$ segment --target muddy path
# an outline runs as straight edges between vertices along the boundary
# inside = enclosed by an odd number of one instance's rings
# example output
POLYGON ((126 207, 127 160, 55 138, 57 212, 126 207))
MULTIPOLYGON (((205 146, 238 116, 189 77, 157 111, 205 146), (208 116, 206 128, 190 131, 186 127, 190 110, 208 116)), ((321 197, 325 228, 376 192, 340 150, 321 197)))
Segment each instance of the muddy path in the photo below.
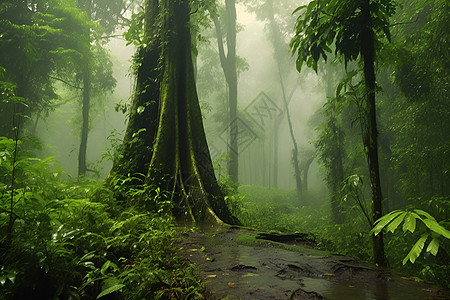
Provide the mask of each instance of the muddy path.
POLYGON ((264 235, 253 231, 237 228, 228 228, 213 232, 191 232, 183 235, 180 242, 180 254, 197 265, 205 285, 204 297, 208 299, 332 299, 340 300, 359 299, 450 299, 449 291, 430 284, 413 282, 390 271, 359 263, 350 257, 341 256, 314 249, 314 242, 305 235, 264 235))

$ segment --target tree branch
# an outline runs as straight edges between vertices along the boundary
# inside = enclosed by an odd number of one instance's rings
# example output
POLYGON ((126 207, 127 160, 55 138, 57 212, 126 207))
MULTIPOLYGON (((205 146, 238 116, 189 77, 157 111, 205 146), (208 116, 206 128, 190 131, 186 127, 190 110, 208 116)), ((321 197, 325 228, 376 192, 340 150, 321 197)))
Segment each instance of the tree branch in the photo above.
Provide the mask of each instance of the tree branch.
POLYGON ((415 20, 414 21, 406 22, 400 22, 392 24, 387 25, 386 27, 391 27, 399 25, 403 25, 412 24, 417 22, 419 18, 419 14, 417 14, 417 16, 415 20))
POLYGON ((78 86, 76 86, 60 78, 55 77, 53 76, 49 76, 49 78, 55 80, 60 81, 69 86, 76 89, 82 90, 84 89, 78 86))
POLYGON ((97 39, 98 40, 102 39, 106 39, 118 37, 123 37, 123 36, 122 34, 118 34, 116 35, 102 36, 97 39))
POLYGON ((230 73, 228 65, 228 61, 226 56, 225 54, 223 40, 222 33, 219 21, 217 15, 210 14, 213 20, 215 26, 218 44, 219 55, 222 68, 223 68, 225 76, 228 79, 230 77, 230 73))

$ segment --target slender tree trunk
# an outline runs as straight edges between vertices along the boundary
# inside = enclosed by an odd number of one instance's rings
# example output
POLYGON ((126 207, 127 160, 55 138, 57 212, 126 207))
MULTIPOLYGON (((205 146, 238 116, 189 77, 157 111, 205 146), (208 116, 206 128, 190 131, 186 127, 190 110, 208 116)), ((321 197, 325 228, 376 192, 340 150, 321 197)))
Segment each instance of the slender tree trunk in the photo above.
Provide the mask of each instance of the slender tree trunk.
POLYGON ((311 165, 314 160, 315 157, 313 156, 314 157, 310 157, 305 163, 303 170, 303 180, 302 182, 303 186, 302 188, 303 192, 307 192, 308 190, 308 175, 309 169, 311 165))
POLYGON ((279 117, 275 119, 274 129, 273 138, 274 136, 274 140, 273 167, 273 187, 276 188, 278 187, 278 162, 279 138, 278 134, 281 123, 283 118, 279 117))
MULTIPOLYGON (((301 202, 302 200, 302 184, 301 175, 298 158, 298 148, 297 144, 293 130, 293 128, 290 116, 289 107, 286 99, 284 86, 282 83, 283 102, 284 103, 286 115, 289 127, 289 130, 293 145, 292 158, 292 162, 294 169, 294 174, 296 185, 297 196, 299 201, 301 202)), ((278 65, 279 69, 280 81, 282 84, 281 74, 280 65, 278 65)))
POLYGON ((229 137, 228 154, 229 158, 228 163, 228 173, 230 177, 234 182, 238 182, 238 158, 239 153, 238 144, 238 133, 237 110, 237 96, 238 90, 236 56, 236 15, 235 0, 226 0, 227 26, 227 38, 226 42, 227 46, 227 54, 225 55, 222 31, 217 15, 212 14, 212 16, 215 26, 218 42, 218 46, 220 59, 227 83, 228 87, 229 113, 229 137))
POLYGON ((331 204, 333 216, 334 220, 336 224, 340 224, 343 222, 343 218, 340 205, 341 201, 341 193, 342 183, 344 179, 344 173, 342 159, 343 155, 342 144, 342 136, 341 129, 337 125, 337 121, 335 116, 332 116, 329 123, 333 133, 333 140, 332 142, 335 146, 337 151, 331 159, 331 168, 330 172, 331 188, 331 204))
POLYGON ((280 83, 282 91, 282 97, 285 110, 289 128, 289 130, 293 145, 292 158, 292 162, 294 169, 294 175, 296 184, 296 188, 297 194, 299 201, 302 201, 302 184, 301 175, 298 158, 298 148, 294 133, 289 110, 289 104, 287 100, 285 89, 283 82, 281 68, 280 63, 277 61, 279 77, 280 79, 280 83))
MULTIPOLYGON (((89 129, 89 118, 91 90, 91 70, 89 66, 89 58, 85 55, 83 59, 86 66, 82 70, 83 89, 82 100, 82 119, 81 138, 78 156, 78 176, 85 176, 87 169, 86 163, 87 145, 89 129)), ((85 0, 78 0, 78 7, 84 10, 89 17, 91 17, 92 3, 85 0)), ((90 34, 89 29, 85 33, 88 38, 90 34)), ((90 39, 89 37, 86 43, 90 43, 90 39)), ((86 45, 90 48, 90 44, 86 45)))
POLYGON ((83 97, 82 106, 82 121, 81 140, 79 149, 78 162, 78 176, 85 176, 87 168, 86 166, 86 162, 87 144, 89 128, 89 121, 90 99, 90 71, 87 67, 83 72, 83 92, 82 99, 83 97))
MULTIPOLYGON (((370 11, 370 0, 365 0, 361 8, 361 12, 365 22, 365 26, 362 33, 361 50, 364 62, 364 76, 366 92, 365 123, 365 136, 363 137, 368 163, 372 195, 372 212, 373 222, 377 221, 382 215, 382 197, 379 170, 377 138, 377 130, 376 113, 375 96, 376 80, 374 66, 375 53, 374 42, 374 34, 371 28, 372 26, 370 11)), ((374 247, 374 253, 375 263, 381 266, 386 266, 386 260, 384 252, 383 239, 382 233, 373 237, 374 247)))
POLYGON ((238 133, 237 110, 237 77, 236 54, 236 15, 235 0, 226 0, 227 22, 228 26, 227 31, 227 50, 228 52, 227 57, 230 70, 229 78, 228 82, 229 90, 230 118, 230 139, 228 168, 230 177, 234 182, 238 182, 238 133))
POLYGON ((281 53, 280 46, 283 45, 283 41, 281 39, 281 33, 275 21, 274 16, 272 2, 268 2, 270 11, 269 14, 269 19, 273 45, 275 52, 275 59, 277 64, 278 70, 279 80, 282 92, 282 96, 283 104, 285 110, 288 123, 289 127, 290 134, 293 144, 292 158, 292 162, 294 169, 294 175, 296 183, 296 188, 299 201, 302 201, 302 184, 301 175, 298 158, 298 148, 293 129, 289 111, 289 101, 287 97, 284 83, 283 76, 282 68, 280 58, 282 54, 281 53))

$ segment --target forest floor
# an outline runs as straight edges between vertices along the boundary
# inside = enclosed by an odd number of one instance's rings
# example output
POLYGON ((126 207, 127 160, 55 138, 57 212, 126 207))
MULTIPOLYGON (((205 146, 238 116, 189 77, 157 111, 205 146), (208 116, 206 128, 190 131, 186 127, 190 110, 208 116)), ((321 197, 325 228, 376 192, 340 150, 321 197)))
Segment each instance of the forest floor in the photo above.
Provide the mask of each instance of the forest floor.
POLYGON ((248 229, 230 227, 208 232, 190 232, 183 235, 180 240, 180 254, 196 264, 205 286, 202 296, 207 299, 330 299, 342 300, 373 299, 450 299, 450 292, 430 283, 416 282, 411 278, 401 276, 388 269, 378 268, 371 265, 360 263, 350 257, 337 255, 315 249, 315 242, 305 234, 284 235, 259 233, 248 229))

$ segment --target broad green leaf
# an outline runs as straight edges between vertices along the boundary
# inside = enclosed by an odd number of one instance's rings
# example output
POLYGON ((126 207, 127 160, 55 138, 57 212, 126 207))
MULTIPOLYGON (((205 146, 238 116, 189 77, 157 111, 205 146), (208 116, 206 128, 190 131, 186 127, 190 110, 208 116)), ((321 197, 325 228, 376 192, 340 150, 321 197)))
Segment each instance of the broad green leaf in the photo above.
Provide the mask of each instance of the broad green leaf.
POLYGON ((408 212, 407 212, 405 217, 403 226, 403 230, 405 233, 408 229, 412 234, 415 230, 416 226, 416 215, 418 218, 418 215, 414 213, 408 212))
POLYGON ((408 260, 412 263, 416 262, 415 261, 419 256, 423 249, 425 242, 429 235, 430 234, 423 234, 415 244, 412 248, 408 254, 403 260, 403 266, 408 260))
MULTIPOLYGON (((89 252, 86 254, 79 260, 80 262, 85 261, 91 260, 95 255, 95 251, 90 251, 92 252, 89 252)), ((59 227, 62 228, 62 226, 59 227)))
POLYGON ((375 235, 376 235, 380 232, 381 232, 384 227, 396 217, 401 214, 404 213, 403 211, 395 210, 377 220, 374 225, 374 228, 370 231, 375 235))
POLYGON ((296 60, 296 68, 298 72, 300 72, 302 68, 303 62, 303 60, 299 58, 299 59, 296 60))
POLYGON ((116 284, 102 291, 97 297, 97 299, 101 298, 102 297, 117 291, 121 289, 126 286, 123 284, 116 284))
POLYGON ((431 242, 429 244, 426 250, 426 252, 430 252, 432 255, 436 256, 437 253, 439 248, 439 240, 437 238, 433 238, 431 242))
POLYGON ((302 10, 302 9, 307 7, 307 5, 303 5, 298 7, 292 12, 292 15, 296 14, 298 11, 302 10))
POLYGON ((415 210, 413 211, 419 215, 425 216, 427 218, 433 220, 435 220, 435 218, 428 213, 422 210, 417 209, 413 209, 415 210))
POLYGON ((424 219, 426 220, 423 220, 424 224, 432 231, 441 235, 448 239, 450 239, 450 231, 449 231, 437 223, 436 221, 428 219, 424 219))
POLYGON ((344 86, 344 83, 341 81, 338 85, 336 91, 336 97, 337 97, 339 96, 341 91, 344 86))
POLYGON ((116 264, 112 262, 109 260, 107 261, 106 261, 103 265, 101 269, 101 274, 106 275, 106 273, 111 266, 113 272, 117 271, 119 269, 116 264))
POLYGON ((405 212, 396 217, 386 228, 386 230, 392 232, 392 234, 404 219, 407 213, 405 212))

